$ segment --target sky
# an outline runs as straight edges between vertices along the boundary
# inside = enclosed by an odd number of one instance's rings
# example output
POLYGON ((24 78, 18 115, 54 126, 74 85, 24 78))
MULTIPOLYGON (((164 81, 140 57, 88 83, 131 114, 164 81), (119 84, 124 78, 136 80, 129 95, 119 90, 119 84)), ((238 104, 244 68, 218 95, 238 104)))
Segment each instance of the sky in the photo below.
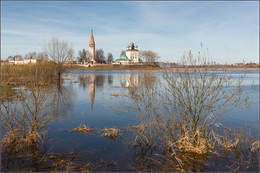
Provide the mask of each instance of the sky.
POLYGON ((183 2, 177 1, 160 1, 156 2, 152 1, 99 1, 26 1, 22 2, 6 1, 1 1, 1 59, 7 59, 8 56, 18 54, 23 56, 27 53, 32 52, 43 52, 42 47, 47 44, 53 37, 57 37, 62 40, 66 40, 74 49, 74 58, 78 57, 78 51, 84 48, 88 50, 91 29, 93 29, 96 49, 102 48, 105 52, 105 56, 109 52, 113 54, 114 59, 118 59, 122 50, 126 49, 127 45, 133 42, 138 45, 139 50, 151 50, 159 54, 162 62, 181 62, 181 58, 188 53, 189 49, 196 56, 198 51, 202 52, 201 43, 204 50, 208 50, 208 54, 213 61, 221 64, 226 63, 231 64, 241 62, 252 62, 259 63, 259 1, 197 1, 191 2, 187 1, 183 2))

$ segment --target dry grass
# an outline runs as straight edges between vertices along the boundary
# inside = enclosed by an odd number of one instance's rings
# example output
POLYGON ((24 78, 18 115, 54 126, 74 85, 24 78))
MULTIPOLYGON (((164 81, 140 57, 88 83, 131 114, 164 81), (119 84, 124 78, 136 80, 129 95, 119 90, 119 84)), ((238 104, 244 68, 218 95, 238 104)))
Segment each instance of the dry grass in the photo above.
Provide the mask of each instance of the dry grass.
POLYGON ((6 85, 15 86, 32 84, 43 85, 47 85, 54 82, 58 77, 56 64, 54 63, 46 62, 43 62, 35 64, 19 65, 2 65, 1 68, 1 86, 6 85))
POLYGON ((103 132, 103 136, 109 139, 111 139, 115 140, 118 136, 121 131, 115 128, 110 128, 106 129, 106 128, 102 130, 103 132))
POLYGON ((210 147, 209 144, 210 144, 208 140, 200 135, 199 133, 200 132, 196 133, 197 137, 192 137, 189 135, 188 134, 182 137, 177 141, 175 143, 178 150, 178 151, 183 152, 195 153, 200 155, 205 154, 206 154, 210 151, 209 148, 210 147), (196 138, 196 141, 193 140, 196 138))
POLYGON ((52 170, 56 172, 61 172, 59 171, 66 172, 91 172, 93 168, 93 164, 90 162, 86 164, 80 164, 76 162, 78 162, 78 158, 75 156, 73 152, 70 153, 66 155, 64 154, 52 154, 46 159, 48 159, 50 163, 49 162, 49 167, 51 167, 51 171, 52 170))
POLYGON ((84 133, 88 133, 93 131, 95 130, 88 127, 84 124, 83 127, 74 128, 74 129, 67 131, 70 132, 75 132, 84 133))
MULTIPOLYGON (((110 139, 115 140, 118 136, 121 132, 122 134, 122 130, 114 128, 105 128, 101 130, 96 130, 96 133, 93 134, 102 134, 102 136, 107 137, 105 138, 110 139)), ((85 125, 83 125, 83 127, 74 128, 74 129, 67 131, 69 132, 73 132, 86 133, 84 134, 91 132, 95 131, 95 130, 90 128, 85 125)))
POLYGON ((25 148, 26 148, 30 147, 38 142, 39 133, 38 132, 32 133, 30 133, 25 136, 20 135, 18 131, 17 130, 13 132, 8 132, 3 138, 1 142, 2 150, 2 152, 9 153, 18 153, 25 148))
POLYGON ((18 135, 12 134, 7 134, 1 142, 2 146, 2 151, 4 158, 2 156, 2 165, 1 170, 5 172, 36 172, 40 171, 57 172, 88 172, 92 171, 93 167, 92 163, 80 163, 78 158, 72 152, 68 154, 52 154, 43 152, 40 146, 43 144, 37 138, 38 134, 32 134, 27 136, 23 138, 19 138, 18 135), (16 162, 16 164, 12 165, 13 162, 16 162))
POLYGON ((119 94, 111 94, 111 96, 117 97, 121 95, 119 94))

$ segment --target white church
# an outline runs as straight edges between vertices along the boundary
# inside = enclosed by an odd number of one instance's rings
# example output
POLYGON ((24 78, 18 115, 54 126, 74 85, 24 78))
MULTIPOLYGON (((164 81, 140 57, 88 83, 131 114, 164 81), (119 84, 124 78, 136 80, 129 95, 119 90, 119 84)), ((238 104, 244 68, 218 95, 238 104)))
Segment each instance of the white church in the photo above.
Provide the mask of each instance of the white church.
MULTIPOLYGON (((136 46, 133 42, 129 45, 128 45, 124 55, 118 59, 114 61, 114 64, 130 64, 139 63, 139 52, 137 44, 136 46)), ((91 34, 89 44, 89 63, 92 64, 96 64, 95 59, 95 43, 94 39, 93 30, 91 30, 91 34)))
POLYGON ((119 58, 120 59, 115 60, 115 64, 128 64, 139 63, 139 54, 138 45, 136 45, 132 42, 131 44, 127 46, 127 48, 125 52, 126 54, 119 58))

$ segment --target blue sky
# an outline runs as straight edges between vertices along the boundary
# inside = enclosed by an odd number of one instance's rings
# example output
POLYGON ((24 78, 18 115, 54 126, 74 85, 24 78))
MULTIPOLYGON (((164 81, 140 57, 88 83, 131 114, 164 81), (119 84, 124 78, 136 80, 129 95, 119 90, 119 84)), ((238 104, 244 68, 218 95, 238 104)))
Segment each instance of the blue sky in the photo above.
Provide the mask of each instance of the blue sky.
POLYGON ((58 1, 54 2, 46 1, 37 1, 13 2, 1 1, 1 55, 2 59, 6 59, 10 55, 19 54, 23 56, 29 52, 41 52, 43 45, 48 43, 51 38, 55 36, 61 39, 67 40, 72 46, 75 52, 74 56, 78 57, 78 51, 84 48, 88 49, 91 27, 94 31, 94 36, 96 44, 96 48, 103 48, 106 54, 111 51, 115 59, 119 58, 121 50, 124 50, 129 43, 133 42, 138 44, 140 50, 152 50, 158 53, 161 57, 161 61, 180 62, 183 55, 190 50, 196 55, 201 49, 200 46, 202 41, 204 49, 208 48, 210 57, 217 63, 233 63, 245 61, 259 63, 259 1, 253 1, 248 2, 244 1, 233 2, 209 1, 202 2, 200 1, 191 2, 169 1, 150 2, 146 1, 112 1, 108 2, 102 1, 80 1, 76 2, 64 1, 58 1))

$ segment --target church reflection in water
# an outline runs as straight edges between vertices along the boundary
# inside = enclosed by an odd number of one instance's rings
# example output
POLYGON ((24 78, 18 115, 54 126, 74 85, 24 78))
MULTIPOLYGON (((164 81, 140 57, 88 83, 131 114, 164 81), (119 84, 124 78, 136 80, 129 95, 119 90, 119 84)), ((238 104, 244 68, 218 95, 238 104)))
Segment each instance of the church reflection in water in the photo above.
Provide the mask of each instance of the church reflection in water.
MULTIPOLYGON (((117 76, 111 75, 100 75, 91 74, 87 75, 79 75, 78 78, 79 83, 82 88, 85 89, 88 87, 89 98, 90 104, 91 109, 93 110, 93 108, 95 97, 96 88, 103 88, 107 85, 109 86, 113 84, 114 77, 117 77, 117 76)), ((129 94, 133 95, 137 89, 139 85, 140 75, 136 74, 128 74, 124 75, 120 75, 118 80, 118 82, 120 82, 121 87, 126 89, 128 94, 129 94)))
POLYGON ((132 75, 129 74, 125 75, 121 75, 120 78, 120 82, 122 87, 130 88, 131 87, 138 87, 140 75, 132 75))
POLYGON ((93 110, 93 107, 95 95, 95 76, 96 75, 93 74, 89 75, 89 97, 91 105, 91 109, 93 110))
POLYGON ((91 109, 93 110, 93 108, 95 97, 95 89, 98 88, 104 88, 105 83, 108 83, 108 85, 112 85, 113 81, 113 76, 111 75, 100 75, 90 74, 88 75, 80 75, 78 76, 78 80, 80 84, 83 88, 84 90, 88 84, 89 93, 89 97, 91 109))
POLYGON ((140 77, 142 76, 138 75, 133 75, 128 74, 126 75, 121 75, 120 77, 120 81, 121 87, 125 88, 128 94, 132 96, 135 95, 138 89, 139 85, 140 77))

